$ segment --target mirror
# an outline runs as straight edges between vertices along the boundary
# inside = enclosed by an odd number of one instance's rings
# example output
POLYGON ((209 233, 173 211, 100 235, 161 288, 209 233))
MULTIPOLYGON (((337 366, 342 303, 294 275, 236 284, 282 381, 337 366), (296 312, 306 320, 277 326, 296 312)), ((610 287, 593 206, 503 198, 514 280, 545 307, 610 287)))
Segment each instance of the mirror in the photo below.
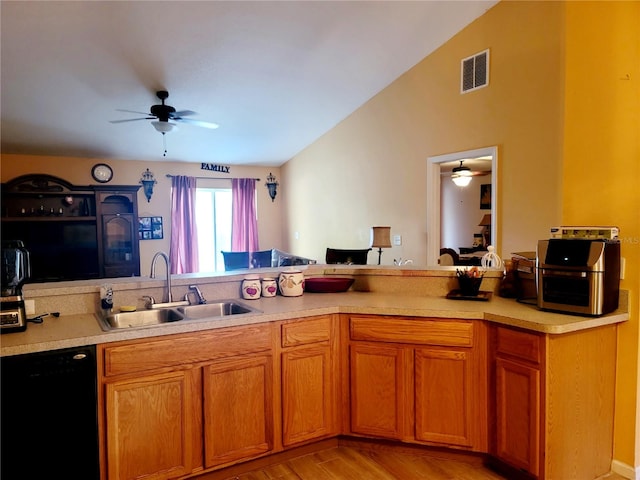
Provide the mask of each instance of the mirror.
MULTIPOLYGON (((491 191, 491 214, 492 222, 490 228, 491 243, 495 248, 496 253, 500 255, 497 233, 497 221, 498 217, 497 206, 498 191, 497 171, 497 147, 494 146, 428 157, 427 176, 427 266, 437 266, 441 247, 450 247, 450 245, 441 245, 442 233, 442 179, 447 182, 451 181, 451 176, 441 176, 446 167, 449 172, 455 166, 459 166, 461 160, 469 160, 469 167, 473 162, 480 161, 490 162, 491 176, 481 177, 483 183, 488 183, 490 177, 491 191)), ((471 245, 472 239, 467 242, 471 245)))

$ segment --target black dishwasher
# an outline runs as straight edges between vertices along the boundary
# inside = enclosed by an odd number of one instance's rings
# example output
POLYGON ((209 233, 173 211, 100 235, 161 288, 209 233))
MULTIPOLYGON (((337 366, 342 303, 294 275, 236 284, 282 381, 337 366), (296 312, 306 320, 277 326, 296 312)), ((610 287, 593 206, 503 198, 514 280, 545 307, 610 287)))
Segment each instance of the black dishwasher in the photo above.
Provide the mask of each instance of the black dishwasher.
POLYGON ((1 378, 1 442, 0 477, 4 480, 30 480, 50 478, 63 478, 67 480, 99 480, 99 466, 97 417, 96 352, 95 345, 0 358, 1 378))

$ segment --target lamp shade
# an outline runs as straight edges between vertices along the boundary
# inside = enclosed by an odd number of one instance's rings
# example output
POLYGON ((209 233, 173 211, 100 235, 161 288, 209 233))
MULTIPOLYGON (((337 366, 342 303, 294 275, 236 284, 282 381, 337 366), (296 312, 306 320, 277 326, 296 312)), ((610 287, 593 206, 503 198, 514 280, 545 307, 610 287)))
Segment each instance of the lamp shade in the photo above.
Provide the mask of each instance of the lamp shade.
POLYGON ((491 214, 485 214, 478 225, 481 226, 491 226, 491 214))
POLYGON ((391 227, 385 226, 375 226, 371 228, 371 247, 384 248, 390 248, 391 246, 390 231, 391 227))

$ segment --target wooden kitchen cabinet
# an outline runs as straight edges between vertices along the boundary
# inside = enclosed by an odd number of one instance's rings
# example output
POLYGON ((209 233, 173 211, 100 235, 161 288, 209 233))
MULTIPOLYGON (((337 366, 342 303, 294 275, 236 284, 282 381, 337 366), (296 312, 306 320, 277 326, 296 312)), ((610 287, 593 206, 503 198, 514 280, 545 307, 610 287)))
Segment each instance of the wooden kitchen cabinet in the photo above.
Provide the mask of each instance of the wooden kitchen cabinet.
POLYGON ((409 388, 406 371, 410 368, 411 353, 409 349, 400 346, 359 344, 353 343, 350 348, 351 423, 351 433, 401 440, 405 435, 404 424, 408 417, 408 411, 411 407, 411 396, 405 394, 409 388))
POLYGON ((495 389, 496 435, 495 456, 518 470, 530 473, 535 476, 539 475, 541 445, 540 440, 541 400, 541 374, 540 367, 544 345, 544 336, 533 333, 504 328, 496 328, 495 389))
POLYGON ((181 371, 162 373, 107 383, 105 393, 107 442, 108 448, 108 479, 112 480, 145 478, 146 479, 167 479, 179 477, 191 473, 198 464, 194 462, 192 452, 198 448, 197 429, 199 425, 198 415, 194 415, 193 411, 198 402, 199 390, 197 373, 190 369, 181 371))
POLYGON ((351 433, 433 444, 454 446, 477 451, 485 451, 487 447, 486 328, 482 322, 443 319, 365 316, 351 316, 349 328, 350 344, 349 353, 351 433))
POLYGON ((213 467, 256 456, 270 451, 273 447, 273 368, 271 355, 253 355, 218 362, 205 366, 203 371, 204 389, 203 393, 204 421, 205 468, 213 467))
POLYGON ((338 410, 339 406, 338 396, 337 327, 337 316, 325 315, 281 324, 282 420, 282 441, 284 447, 289 447, 305 442, 339 434, 338 410))
POLYGON ((495 413, 495 429, 492 433, 492 455, 498 460, 497 467, 506 465, 512 469, 509 473, 522 472, 529 478, 544 480, 578 480, 599 478, 610 471, 612 456, 617 333, 615 324, 555 335, 538 333, 509 327, 492 326, 491 339, 492 348, 491 363, 495 380, 492 408, 495 413))
POLYGON ((100 380, 104 409, 100 415, 103 457, 106 461, 106 478, 110 480, 163 479, 175 478, 260 455, 272 449, 274 442, 273 392, 274 388, 273 355, 273 328, 269 323, 218 329, 202 332, 115 343, 98 346, 102 361, 100 380))
POLYGON ((474 446, 472 437, 474 408, 474 382, 478 380, 474 377, 472 353, 466 349, 431 349, 421 348, 415 350, 415 438, 422 441, 469 447, 474 446))

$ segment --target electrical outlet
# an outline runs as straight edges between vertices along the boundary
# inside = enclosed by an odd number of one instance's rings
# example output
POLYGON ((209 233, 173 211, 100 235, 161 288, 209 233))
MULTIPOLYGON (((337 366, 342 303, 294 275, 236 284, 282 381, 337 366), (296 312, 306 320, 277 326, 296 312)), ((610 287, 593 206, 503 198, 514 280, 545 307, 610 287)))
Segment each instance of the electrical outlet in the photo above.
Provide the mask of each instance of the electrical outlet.
POLYGON ((402 244, 402 239, 401 235, 394 235, 393 238, 393 244, 396 246, 401 246, 402 244))
POLYGON ((625 275, 626 259, 623 257, 621 257, 620 260, 620 280, 624 280, 625 275))
POLYGON ((35 300, 25 300, 25 311, 26 315, 35 315, 35 300))

